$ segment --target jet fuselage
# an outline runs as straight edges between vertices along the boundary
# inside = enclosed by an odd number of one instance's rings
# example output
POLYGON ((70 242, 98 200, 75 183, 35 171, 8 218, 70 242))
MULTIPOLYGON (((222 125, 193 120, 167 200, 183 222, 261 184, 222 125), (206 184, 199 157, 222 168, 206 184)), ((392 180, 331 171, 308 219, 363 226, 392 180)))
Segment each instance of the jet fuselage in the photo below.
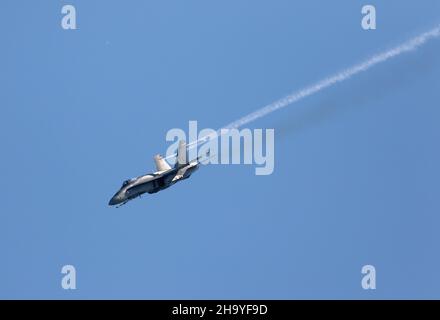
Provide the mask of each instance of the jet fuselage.
POLYGON ((167 188, 179 181, 189 178, 192 173, 198 169, 199 165, 198 160, 193 162, 164 171, 143 175, 132 179, 126 180, 116 194, 109 200, 109 205, 115 205, 122 204, 143 194, 146 193, 152 194, 167 188))

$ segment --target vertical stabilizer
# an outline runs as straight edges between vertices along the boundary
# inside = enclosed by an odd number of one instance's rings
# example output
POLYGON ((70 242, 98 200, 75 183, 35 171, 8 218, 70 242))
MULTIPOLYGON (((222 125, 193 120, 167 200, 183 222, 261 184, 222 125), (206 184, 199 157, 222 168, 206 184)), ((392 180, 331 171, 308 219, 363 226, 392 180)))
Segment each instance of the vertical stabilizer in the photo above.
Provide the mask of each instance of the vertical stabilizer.
POLYGON ((180 166, 184 165, 188 163, 187 161, 188 159, 186 149, 187 146, 185 141, 180 139, 177 152, 177 157, 176 166, 180 166))
POLYGON ((171 169, 171 168, 168 163, 167 163, 165 159, 163 159, 161 155, 159 155, 159 154, 155 156, 154 159, 156 166, 156 170, 159 171, 165 171, 171 169))

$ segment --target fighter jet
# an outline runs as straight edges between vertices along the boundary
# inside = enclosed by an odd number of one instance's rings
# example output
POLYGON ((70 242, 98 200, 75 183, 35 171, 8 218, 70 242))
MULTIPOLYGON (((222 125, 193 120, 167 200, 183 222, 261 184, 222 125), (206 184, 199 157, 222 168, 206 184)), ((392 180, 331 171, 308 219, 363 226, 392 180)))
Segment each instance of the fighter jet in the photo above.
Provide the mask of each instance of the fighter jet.
POLYGON ((124 181, 121 187, 111 199, 108 204, 111 206, 116 205, 120 206, 123 205, 129 201, 140 196, 145 193, 153 194, 169 187, 178 182, 188 178, 199 168, 200 162, 200 157, 192 161, 187 161, 187 146, 185 141, 179 141, 175 166, 172 168, 163 157, 157 154, 154 158, 156 166, 156 172, 143 175, 135 178, 129 179, 124 181))

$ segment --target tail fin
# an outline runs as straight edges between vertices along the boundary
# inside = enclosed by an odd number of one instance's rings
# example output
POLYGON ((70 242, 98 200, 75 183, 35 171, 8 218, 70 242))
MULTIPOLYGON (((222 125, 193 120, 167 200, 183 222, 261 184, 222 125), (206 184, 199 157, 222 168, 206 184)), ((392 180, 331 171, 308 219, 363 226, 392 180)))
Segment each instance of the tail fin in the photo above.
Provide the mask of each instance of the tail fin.
POLYGON ((158 155, 155 156, 154 159, 156 166, 157 171, 165 171, 171 169, 170 165, 166 162, 166 160, 162 158, 162 156, 158 154, 158 155))
POLYGON ((176 166, 181 166, 186 164, 188 163, 187 159, 188 160, 186 147, 187 147, 186 143, 184 140, 180 140, 179 143, 177 153, 177 157, 176 166))

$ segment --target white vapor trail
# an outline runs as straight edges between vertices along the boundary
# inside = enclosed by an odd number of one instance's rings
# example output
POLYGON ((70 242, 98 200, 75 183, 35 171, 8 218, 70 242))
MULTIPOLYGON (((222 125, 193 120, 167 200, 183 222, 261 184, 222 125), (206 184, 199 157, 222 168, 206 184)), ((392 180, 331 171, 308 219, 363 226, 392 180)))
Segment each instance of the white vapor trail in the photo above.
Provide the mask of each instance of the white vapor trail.
POLYGON ((320 81, 310 86, 293 93, 264 107, 241 118, 231 123, 224 127, 226 129, 238 128, 265 116, 277 110, 281 109, 318 92, 337 83, 350 79, 353 76, 357 74, 368 70, 374 66, 404 53, 417 49, 431 39, 436 38, 440 36, 440 24, 439 26, 415 37, 387 51, 377 54, 365 61, 355 65, 336 74, 320 81))
MULTIPOLYGON (((366 60, 358 64, 352 66, 320 81, 314 84, 304 88, 276 101, 269 104, 264 107, 253 112, 223 127, 222 129, 237 129, 256 120, 299 101, 320 91, 338 83, 349 79, 353 76, 359 73, 364 72, 377 65, 401 54, 418 49, 428 41, 440 36, 440 24, 438 26, 413 38, 408 40, 397 46, 381 53, 377 54, 366 60)), ((211 136, 205 136, 196 141, 192 142, 188 145, 189 147, 208 141, 211 136)), ((221 134, 220 128, 216 134, 221 134)), ((169 155, 168 158, 174 155, 169 155)))

